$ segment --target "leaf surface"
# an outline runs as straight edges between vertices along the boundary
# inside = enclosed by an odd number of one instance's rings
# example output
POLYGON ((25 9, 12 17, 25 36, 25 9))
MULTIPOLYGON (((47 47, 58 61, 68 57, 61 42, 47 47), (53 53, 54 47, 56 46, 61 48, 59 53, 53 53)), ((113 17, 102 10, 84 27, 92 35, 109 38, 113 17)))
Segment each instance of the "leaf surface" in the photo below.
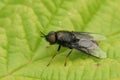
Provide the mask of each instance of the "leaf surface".
POLYGON ((120 41, 120 0, 0 0, 0 80, 119 80, 120 78, 120 41), (67 66, 65 67, 63 66, 65 57, 70 50, 66 48, 62 48, 59 54, 55 58, 49 67, 46 66, 51 57, 56 51, 58 46, 56 45, 46 48, 49 44, 44 39, 40 37, 40 30, 46 34, 51 31, 56 31, 58 30, 63 30, 89 32, 98 33, 106 36, 106 40, 100 42, 100 48, 107 53, 107 59, 97 59, 93 57, 76 50, 74 50, 68 59, 67 66))

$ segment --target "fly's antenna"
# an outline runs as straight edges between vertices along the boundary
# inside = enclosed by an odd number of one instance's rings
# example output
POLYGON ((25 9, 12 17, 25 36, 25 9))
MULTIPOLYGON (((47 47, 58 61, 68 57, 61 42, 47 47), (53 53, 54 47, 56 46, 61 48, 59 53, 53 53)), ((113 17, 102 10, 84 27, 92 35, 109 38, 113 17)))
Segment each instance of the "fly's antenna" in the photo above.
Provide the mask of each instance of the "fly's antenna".
POLYGON ((41 35, 41 37, 45 37, 46 35, 44 33, 40 31, 41 35))

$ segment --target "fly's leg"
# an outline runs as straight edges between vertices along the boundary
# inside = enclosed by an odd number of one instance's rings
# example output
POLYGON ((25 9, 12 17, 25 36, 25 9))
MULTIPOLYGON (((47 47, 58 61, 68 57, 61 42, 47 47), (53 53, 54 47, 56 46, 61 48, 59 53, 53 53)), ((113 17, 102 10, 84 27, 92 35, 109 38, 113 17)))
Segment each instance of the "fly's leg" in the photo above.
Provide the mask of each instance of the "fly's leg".
POLYGON ((58 53, 60 51, 61 45, 59 45, 59 46, 56 53, 53 55, 47 65, 48 67, 54 58, 58 53))
POLYGON ((64 67, 65 65, 66 67, 67 61, 67 59, 72 52, 72 49, 67 55, 65 59, 64 67))
POLYGON ((46 48, 50 48, 52 46, 49 45, 47 46, 46 47, 46 48))

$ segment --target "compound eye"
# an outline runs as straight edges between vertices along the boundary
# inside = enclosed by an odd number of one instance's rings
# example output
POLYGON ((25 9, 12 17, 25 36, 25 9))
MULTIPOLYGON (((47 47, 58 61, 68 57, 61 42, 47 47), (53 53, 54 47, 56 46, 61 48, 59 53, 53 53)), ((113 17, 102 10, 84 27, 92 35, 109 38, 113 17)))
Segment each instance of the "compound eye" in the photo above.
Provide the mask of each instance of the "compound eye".
POLYGON ((54 44, 56 41, 55 32, 51 32, 46 36, 46 40, 51 44, 54 44))
POLYGON ((49 40, 51 44, 55 43, 56 41, 55 35, 53 34, 49 36, 49 40))

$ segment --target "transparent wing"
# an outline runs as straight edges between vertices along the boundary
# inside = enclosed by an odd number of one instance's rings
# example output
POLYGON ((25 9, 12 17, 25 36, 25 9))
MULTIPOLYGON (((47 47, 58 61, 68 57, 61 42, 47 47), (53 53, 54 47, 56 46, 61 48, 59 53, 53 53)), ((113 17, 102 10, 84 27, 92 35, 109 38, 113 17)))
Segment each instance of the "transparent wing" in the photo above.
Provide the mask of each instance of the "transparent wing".
POLYGON ((99 58, 106 58, 107 56, 105 52, 103 51, 98 47, 97 49, 93 50, 89 50, 85 48, 78 48, 80 49, 76 48, 76 49, 81 51, 89 55, 99 58))
POLYGON ((100 58, 106 58, 107 56, 105 52, 101 49, 99 47, 97 43, 92 41, 93 40, 81 40, 77 42, 72 44, 72 46, 71 44, 72 48, 74 48, 83 52, 89 55, 90 55, 100 58))
POLYGON ((107 38, 105 36, 95 33, 83 32, 73 32, 73 33, 76 37, 77 38, 83 40, 97 40, 97 41, 101 40, 105 40, 107 38))
POLYGON ((100 58, 107 58, 107 54, 102 50, 98 47, 96 48, 98 49, 93 50, 92 49, 89 53, 94 56, 100 58))
POLYGON ((105 36, 98 34, 88 34, 88 35, 92 36, 94 40, 105 40, 107 38, 105 36))

